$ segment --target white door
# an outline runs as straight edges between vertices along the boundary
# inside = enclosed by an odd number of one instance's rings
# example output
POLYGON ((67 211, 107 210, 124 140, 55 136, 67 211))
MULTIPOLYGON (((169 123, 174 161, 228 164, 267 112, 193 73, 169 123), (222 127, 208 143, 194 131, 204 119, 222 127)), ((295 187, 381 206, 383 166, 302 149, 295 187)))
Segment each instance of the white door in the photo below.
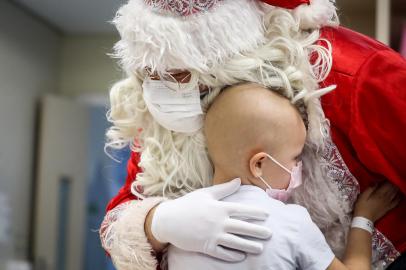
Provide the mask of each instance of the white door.
POLYGON ((38 172, 35 187, 34 241, 33 248, 36 269, 47 270, 80 270, 82 266, 84 243, 84 231, 86 204, 87 149, 89 122, 89 113, 86 106, 70 99, 54 96, 47 96, 42 101, 40 119, 38 158, 38 172))

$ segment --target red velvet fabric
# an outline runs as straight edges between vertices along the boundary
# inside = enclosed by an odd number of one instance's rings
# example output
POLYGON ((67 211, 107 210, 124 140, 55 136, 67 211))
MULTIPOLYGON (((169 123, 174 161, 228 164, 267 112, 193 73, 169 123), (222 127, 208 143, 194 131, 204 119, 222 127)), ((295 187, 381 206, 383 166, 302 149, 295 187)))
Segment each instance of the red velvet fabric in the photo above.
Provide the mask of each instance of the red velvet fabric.
MULTIPOLYGON (((390 181, 400 188, 402 192, 406 194, 406 145, 406 61, 397 53, 377 41, 345 28, 334 29, 325 27, 321 35, 331 42, 333 50, 333 69, 323 85, 337 84, 337 89, 321 98, 322 104, 326 117, 330 120, 333 140, 350 170, 360 184, 361 191, 372 184, 385 180, 390 181)), ((378 222, 376 226, 385 236, 389 238, 400 252, 406 252, 406 200, 403 200, 399 206, 378 222)))
POLYGON ((123 203, 127 202, 131 200, 138 200, 138 198, 131 193, 131 185, 132 183, 136 178, 137 173, 141 171, 141 170, 138 165, 140 158, 139 154, 135 152, 131 152, 131 155, 129 161, 128 159, 127 168, 127 176, 125 184, 121 188, 116 196, 112 199, 110 201, 107 206, 106 211, 107 212, 113 209, 117 206, 123 203))
POLYGON ((310 0, 259 0, 270 5, 280 7, 289 9, 293 9, 302 4, 310 4, 310 0))
MULTIPOLYGON (((324 28, 321 35, 332 43, 333 51, 333 69, 323 85, 337 84, 337 89, 322 98, 322 105, 326 115, 330 120, 333 140, 350 170, 360 183, 361 190, 379 181, 388 180, 395 184, 406 194, 406 158, 406 61, 398 54, 379 42, 345 28, 341 27, 337 29, 329 28, 324 28)), ((377 223, 377 228, 386 235, 400 252, 406 252, 406 199, 399 206, 377 223)), ((128 163, 128 175, 126 183, 115 198, 108 204, 107 211, 112 209, 119 204, 137 198, 130 193, 131 184, 140 170, 138 166, 139 155, 133 152, 128 163)))

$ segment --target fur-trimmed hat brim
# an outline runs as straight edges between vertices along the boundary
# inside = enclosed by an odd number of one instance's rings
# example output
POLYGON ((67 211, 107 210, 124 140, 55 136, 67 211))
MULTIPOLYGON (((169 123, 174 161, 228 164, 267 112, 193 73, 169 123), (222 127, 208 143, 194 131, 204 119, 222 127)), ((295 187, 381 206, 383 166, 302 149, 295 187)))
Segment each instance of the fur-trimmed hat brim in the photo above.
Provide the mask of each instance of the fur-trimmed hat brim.
POLYGON ((218 64, 223 62, 233 55, 253 50, 264 42, 263 10, 260 2, 252 0, 242 0, 222 1, 207 12, 183 17, 157 13, 143 1, 131 0, 120 8, 113 22, 116 26, 121 36, 121 40, 115 45, 115 56, 120 59, 122 66, 127 72, 132 73, 147 67, 154 71, 163 72, 173 69, 185 69, 203 72, 218 64))

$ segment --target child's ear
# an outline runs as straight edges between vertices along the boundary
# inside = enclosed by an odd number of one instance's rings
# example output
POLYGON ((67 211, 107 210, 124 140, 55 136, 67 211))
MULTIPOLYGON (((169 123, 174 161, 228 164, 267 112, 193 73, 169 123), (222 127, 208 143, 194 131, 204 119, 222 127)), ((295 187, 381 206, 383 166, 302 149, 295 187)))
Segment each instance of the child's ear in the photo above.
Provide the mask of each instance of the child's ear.
POLYGON ((262 169, 263 171, 263 163, 265 160, 267 156, 266 153, 262 152, 260 152, 251 157, 250 161, 249 162, 250 173, 256 178, 257 178, 263 174, 262 169))

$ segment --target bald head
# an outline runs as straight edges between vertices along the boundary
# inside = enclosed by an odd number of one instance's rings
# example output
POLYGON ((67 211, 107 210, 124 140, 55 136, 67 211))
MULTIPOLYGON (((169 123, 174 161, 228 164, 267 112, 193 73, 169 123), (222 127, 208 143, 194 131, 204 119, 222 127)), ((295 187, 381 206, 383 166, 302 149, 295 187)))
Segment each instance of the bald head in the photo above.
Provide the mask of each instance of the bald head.
POLYGON ((249 173, 248 162, 249 158, 257 152, 266 152, 276 156, 283 151, 287 145, 294 143, 304 143, 305 131, 303 122, 296 108, 291 104, 289 100, 268 89, 256 84, 243 84, 227 88, 219 95, 211 106, 206 116, 205 125, 205 132, 210 156, 217 170, 221 168, 227 175, 240 177, 249 173))

